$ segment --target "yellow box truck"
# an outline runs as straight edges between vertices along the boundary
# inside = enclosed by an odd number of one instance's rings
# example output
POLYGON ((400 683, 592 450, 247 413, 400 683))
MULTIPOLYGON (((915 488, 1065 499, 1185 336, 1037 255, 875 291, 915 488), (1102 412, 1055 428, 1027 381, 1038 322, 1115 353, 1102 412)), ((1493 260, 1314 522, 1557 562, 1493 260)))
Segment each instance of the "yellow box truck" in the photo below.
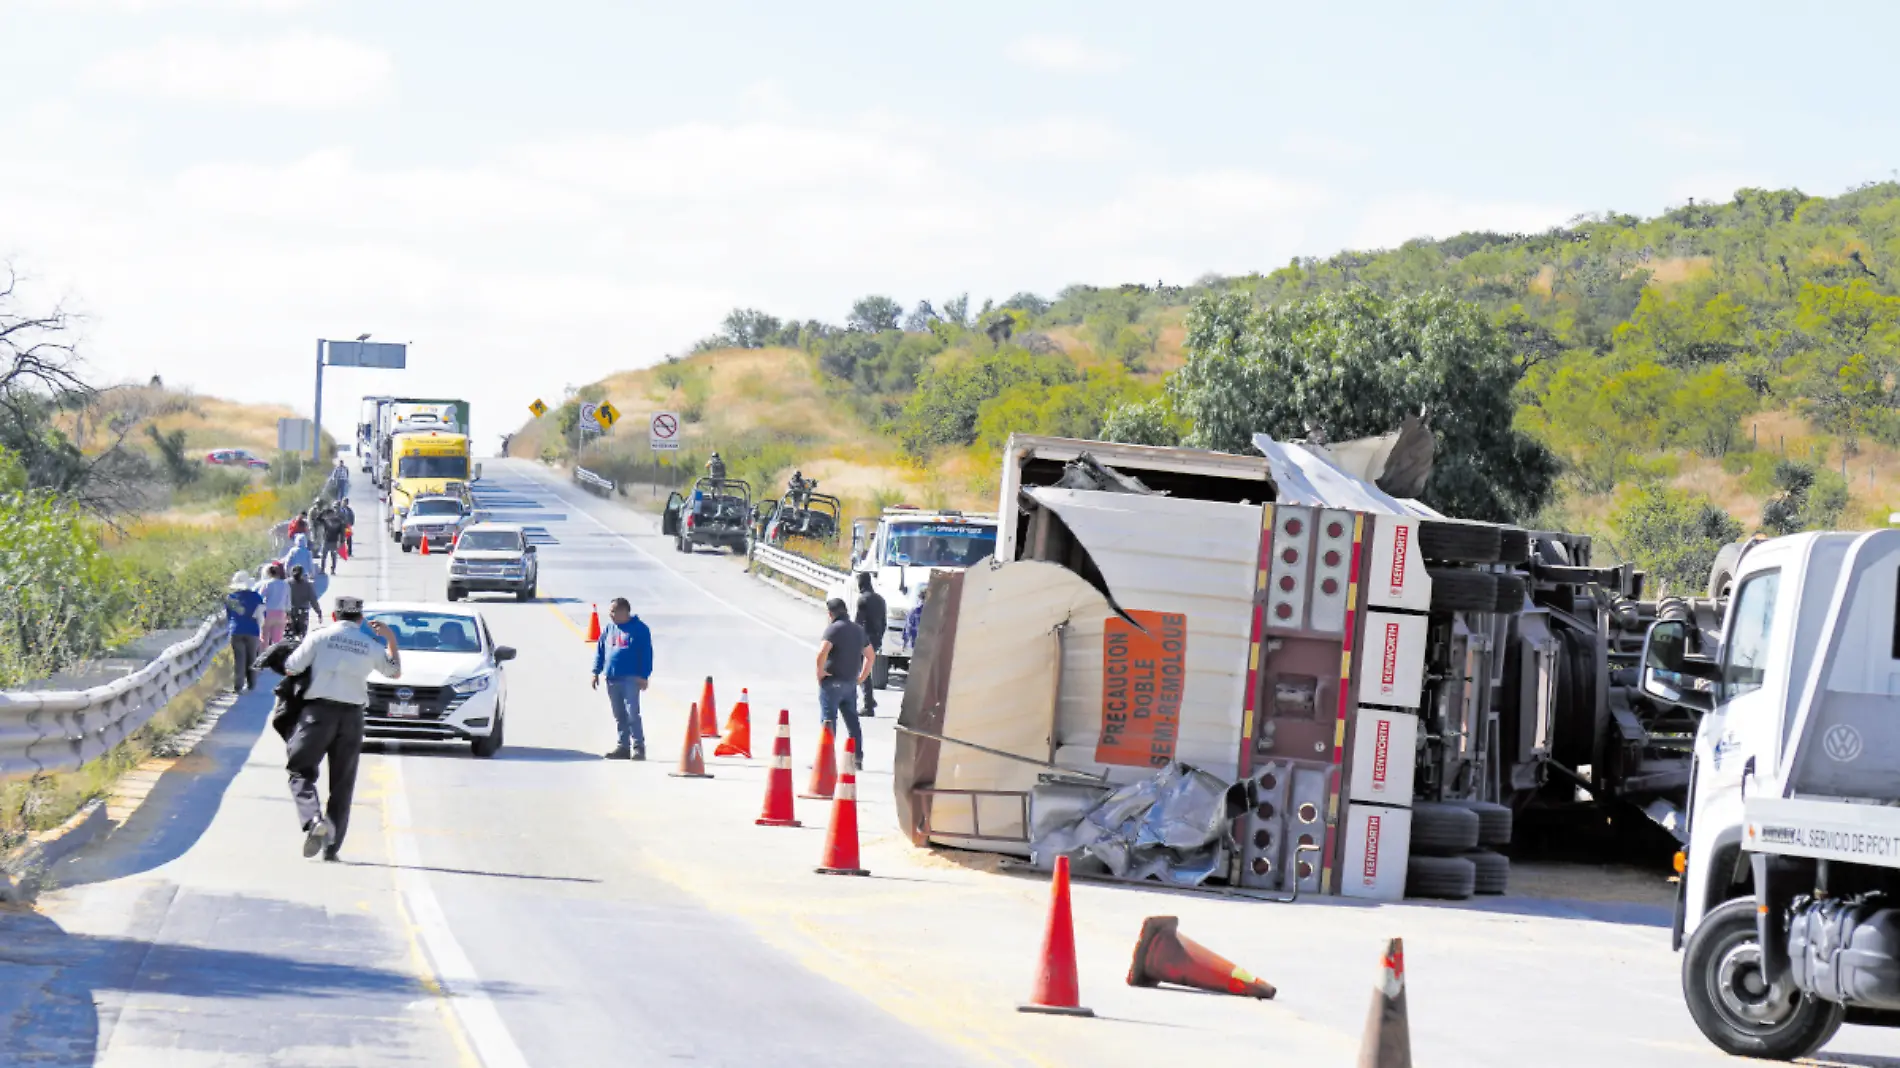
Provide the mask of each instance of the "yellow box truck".
POLYGON ((417 497, 447 494, 465 498, 471 475, 470 439, 465 434, 433 430, 419 430, 395 435, 391 443, 389 498, 392 536, 399 531, 411 505, 417 497))

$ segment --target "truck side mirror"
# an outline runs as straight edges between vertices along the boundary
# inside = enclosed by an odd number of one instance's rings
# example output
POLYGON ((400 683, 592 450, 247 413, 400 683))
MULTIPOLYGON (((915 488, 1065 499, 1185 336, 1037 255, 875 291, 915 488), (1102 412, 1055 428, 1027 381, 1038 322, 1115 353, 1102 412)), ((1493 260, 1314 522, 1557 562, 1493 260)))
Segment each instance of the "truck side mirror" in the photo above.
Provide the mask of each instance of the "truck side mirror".
POLYGON ((1653 624, 1645 637, 1641 665, 1641 690, 1650 697, 1706 712, 1714 707, 1714 694, 1710 689, 1696 686, 1693 680, 1713 680, 1717 673, 1716 666, 1707 658, 1690 654, 1689 644, 1697 635, 1692 634, 1689 622, 1667 619, 1653 624))
POLYGON ((1645 668, 1679 673, 1686 656, 1688 637, 1686 623, 1674 619, 1653 624, 1646 635, 1643 652, 1643 661, 1645 668))
POLYGON ((473 466, 473 476, 471 481, 478 481, 482 478, 483 470, 483 465, 478 463, 473 466))

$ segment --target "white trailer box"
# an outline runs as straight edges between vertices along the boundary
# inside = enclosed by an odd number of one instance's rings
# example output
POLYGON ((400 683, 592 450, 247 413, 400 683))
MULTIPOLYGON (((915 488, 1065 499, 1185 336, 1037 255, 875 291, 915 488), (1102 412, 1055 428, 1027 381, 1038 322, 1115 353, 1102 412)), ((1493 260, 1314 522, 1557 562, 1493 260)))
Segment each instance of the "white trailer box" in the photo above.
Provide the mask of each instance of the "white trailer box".
POLYGON ((1412 814, 1409 809, 1367 804, 1348 804, 1345 840, 1338 891, 1344 896, 1395 902, 1404 897, 1412 814))

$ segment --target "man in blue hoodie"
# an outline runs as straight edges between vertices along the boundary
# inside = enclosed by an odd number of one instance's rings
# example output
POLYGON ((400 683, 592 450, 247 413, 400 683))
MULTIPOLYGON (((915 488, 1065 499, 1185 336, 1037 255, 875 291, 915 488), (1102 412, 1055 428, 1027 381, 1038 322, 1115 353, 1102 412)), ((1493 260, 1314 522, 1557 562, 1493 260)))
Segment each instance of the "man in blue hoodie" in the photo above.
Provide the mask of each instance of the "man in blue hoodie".
POLYGON ((640 693, 646 689, 652 669, 653 655, 649 628, 631 612, 630 603, 624 598, 615 598, 610 605, 610 624, 603 631, 597 645, 592 675, 592 687, 598 690, 604 670, 610 704, 618 730, 618 742, 615 749, 605 754, 606 759, 643 761, 646 756, 640 706, 640 693))

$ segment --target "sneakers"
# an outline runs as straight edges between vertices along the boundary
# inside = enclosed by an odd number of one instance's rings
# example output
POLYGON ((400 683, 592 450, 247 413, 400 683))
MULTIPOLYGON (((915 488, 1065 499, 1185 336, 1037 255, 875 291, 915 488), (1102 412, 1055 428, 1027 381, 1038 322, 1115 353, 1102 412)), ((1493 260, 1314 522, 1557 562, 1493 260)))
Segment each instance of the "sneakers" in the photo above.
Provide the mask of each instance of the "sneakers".
POLYGON ((306 837, 303 847, 303 856, 308 859, 324 851, 332 833, 332 826, 326 818, 319 818, 311 823, 306 829, 306 837))
POLYGON ((322 853, 322 861, 328 863, 334 863, 338 862, 338 855, 336 850, 333 846, 332 848, 325 848, 322 853))
POLYGON ((611 760, 626 760, 633 759, 631 751, 625 747, 618 747, 604 754, 604 759, 611 760))

